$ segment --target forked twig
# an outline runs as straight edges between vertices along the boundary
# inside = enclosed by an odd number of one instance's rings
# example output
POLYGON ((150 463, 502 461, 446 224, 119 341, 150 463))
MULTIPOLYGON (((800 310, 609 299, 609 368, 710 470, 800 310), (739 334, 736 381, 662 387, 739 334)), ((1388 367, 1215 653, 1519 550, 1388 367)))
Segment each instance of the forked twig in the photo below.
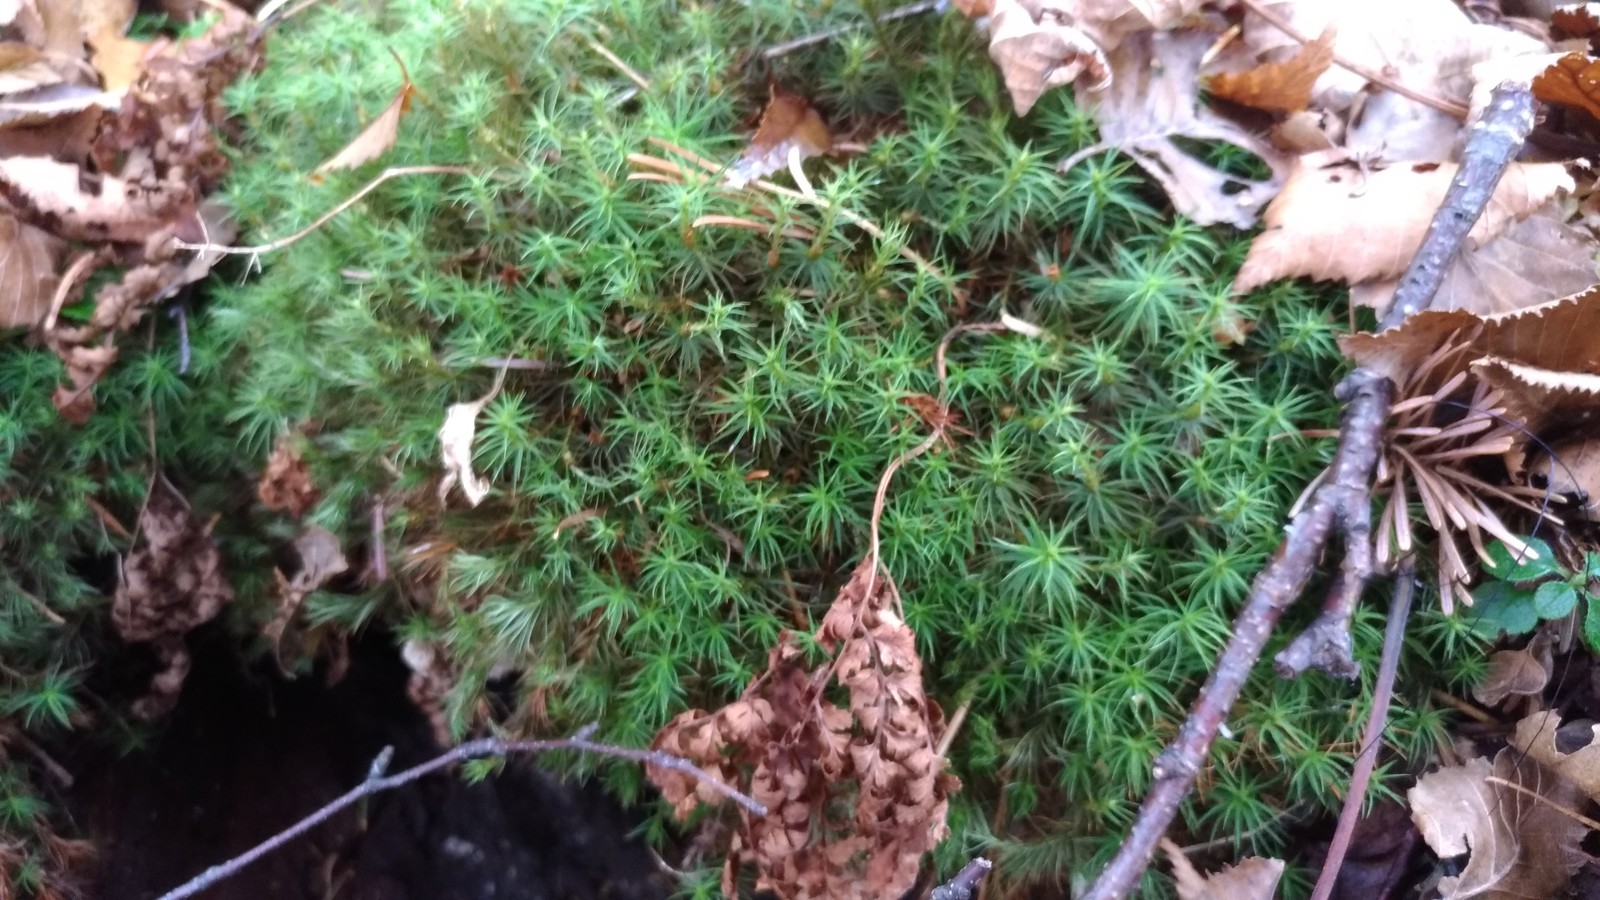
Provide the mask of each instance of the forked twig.
POLYGON ((725 783, 719 778, 682 758, 654 750, 643 750, 589 741, 596 726, 589 725, 569 738, 525 741, 509 741, 496 738, 480 739, 463 744, 433 759, 393 775, 384 775, 392 748, 381 753, 362 783, 291 826, 236 857, 212 867, 184 884, 162 895, 158 900, 180 900, 191 897, 236 874, 249 865, 316 827, 363 798, 410 783, 439 770, 470 759, 572 750, 626 759, 688 774, 760 817, 767 813, 764 805, 725 783))
MULTIPOLYGON (((1205 762, 1211 745, 1282 613, 1297 599, 1337 530, 1344 546, 1344 559, 1322 616, 1280 656, 1280 663, 1340 664, 1348 657, 1350 617, 1371 567, 1371 479, 1395 387, 1387 377, 1363 366, 1351 372, 1334 391, 1346 405, 1338 447, 1328 472, 1288 524, 1283 541, 1255 581, 1234 624, 1233 635, 1174 742, 1165 749, 1153 767, 1154 780, 1125 842, 1085 895, 1085 900, 1110 900, 1129 896, 1205 762)), ((1533 101, 1526 85, 1504 84, 1496 88, 1481 120, 1472 127, 1459 170, 1399 288, 1382 327, 1391 329, 1432 302, 1445 273, 1533 125, 1533 101)))

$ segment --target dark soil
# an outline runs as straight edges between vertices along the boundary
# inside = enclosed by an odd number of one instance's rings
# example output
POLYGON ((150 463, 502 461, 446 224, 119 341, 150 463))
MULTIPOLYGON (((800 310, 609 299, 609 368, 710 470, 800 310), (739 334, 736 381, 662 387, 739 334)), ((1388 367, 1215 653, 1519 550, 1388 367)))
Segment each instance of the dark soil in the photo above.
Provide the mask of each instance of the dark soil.
MULTIPOLYGON (((291 683, 240 662, 225 637, 191 634, 197 657, 178 708, 150 752, 118 758, 109 753, 79 752, 65 758, 77 781, 69 796, 80 829, 100 848, 89 897, 105 900, 152 899, 281 830, 359 783, 383 746, 395 747, 391 774, 439 753, 425 719, 405 698, 406 669, 386 642, 374 639, 355 649, 350 672, 332 688, 313 677, 291 683)), ((665 897, 669 891, 643 844, 628 837, 636 821, 596 788, 566 784, 520 761, 485 783, 469 785, 447 772, 369 799, 205 893, 206 900, 628 900, 665 897)))

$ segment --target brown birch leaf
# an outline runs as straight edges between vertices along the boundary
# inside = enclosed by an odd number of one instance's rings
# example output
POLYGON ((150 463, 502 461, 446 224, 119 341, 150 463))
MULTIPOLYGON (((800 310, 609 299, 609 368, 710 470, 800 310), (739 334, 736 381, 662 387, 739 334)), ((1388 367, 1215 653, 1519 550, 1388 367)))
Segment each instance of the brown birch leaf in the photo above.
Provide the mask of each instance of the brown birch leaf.
POLYGON ((397 138, 401 119, 409 109, 415 87, 403 62, 396 55, 396 62, 401 68, 402 83, 395 96, 383 111, 376 117, 341 150, 314 170, 313 179, 332 171, 353 169, 378 158, 392 148, 397 138))
POLYGON ((31 328, 40 323, 48 312, 58 283, 58 274, 66 243, 53 235, 13 216, 0 213, 0 328, 31 328))

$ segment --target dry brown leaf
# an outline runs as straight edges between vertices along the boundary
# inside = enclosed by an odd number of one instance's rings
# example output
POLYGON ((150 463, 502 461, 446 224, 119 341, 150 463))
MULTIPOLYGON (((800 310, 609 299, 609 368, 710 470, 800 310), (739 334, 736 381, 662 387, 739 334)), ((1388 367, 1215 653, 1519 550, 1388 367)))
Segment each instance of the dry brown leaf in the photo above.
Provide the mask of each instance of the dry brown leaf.
MULTIPOLYGON (((1483 314, 1507 312, 1582 291, 1599 281, 1592 242, 1578 229, 1566 223, 1561 202, 1554 199, 1483 246, 1465 246, 1452 263, 1430 307, 1435 310, 1464 309, 1483 314)), ((1371 307, 1383 316, 1392 298, 1399 279, 1365 283, 1351 286, 1351 301, 1354 305, 1371 307)))
POLYGON ((401 71, 402 83, 394 97, 384 110, 341 150, 314 170, 313 177, 333 171, 353 169, 379 158, 395 144, 402 116, 407 112, 416 89, 403 62, 396 56, 401 71))
POLYGON ((1206 108, 1199 100, 1198 75, 1201 60, 1212 40, 1206 33, 1192 30, 1179 32, 1146 32, 1130 36, 1109 58, 1115 77, 1108 88, 1095 95, 1079 97, 1084 102, 1097 102, 1093 112, 1101 132, 1102 143, 1127 153, 1160 183, 1179 212, 1200 224, 1228 223, 1240 228, 1252 228, 1262 207, 1276 195, 1288 170, 1288 159, 1264 141, 1206 108), (1222 141, 1236 145, 1262 159, 1274 173, 1267 181, 1250 181, 1220 172, 1173 143, 1176 138, 1198 141, 1222 141))
POLYGON ((1574 786, 1520 751, 1508 747, 1497 755, 1493 764, 1482 757, 1423 776, 1408 793, 1414 821, 1426 842, 1442 860, 1471 854, 1458 875, 1441 878, 1438 887, 1442 899, 1475 897, 1508 900, 1557 896, 1584 858, 1577 847, 1587 830, 1559 809, 1572 809, 1582 798, 1574 786), (1514 790, 1489 779, 1495 777, 1525 790, 1514 790), (1527 791, 1545 799, 1542 803, 1527 791))
POLYGON ((263 634, 272 645, 280 670, 287 675, 291 671, 285 664, 284 635, 306 597, 335 577, 347 571, 349 566, 337 537, 321 526, 310 525, 293 541, 301 566, 292 579, 285 577, 281 570, 274 570, 278 591, 278 606, 273 620, 264 627, 263 634))
POLYGON ((97 346, 76 345, 56 350, 66 367, 68 384, 57 387, 52 397, 52 403, 65 420, 80 425, 86 423, 95 409, 93 386, 118 356, 115 345, 102 344, 97 346))
MULTIPOLYGON (((705 766, 731 784, 748 784, 748 793, 768 808, 766 817, 743 812, 724 870, 725 891, 735 883, 741 861, 753 862, 758 872, 757 887, 794 900, 868 900, 902 894, 916 881, 922 857, 944 836, 948 793, 958 787, 935 750, 944 724, 937 705, 925 696, 912 632, 898 616, 899 597, 887 573, 872 574, 864 562, 836 597, 816 635, 818 644, 835 655, 832 664, 810 673, 801 664, 803 652, 788 633, 770 652, 767 670, 753 681, 739 700, 713 713, 693 709, 678 716, 659 733, 653 747, 705 766), (845 690, 850 708, 841 708, 827 698, 830 674, 845 690)), ((700 804, 718 804, 726 798, 684 773, 649 767, 646 772, 682 818, 700 804)))
POLYGON ((58 281, 57 275, 66 246, 65 242, 43 230, 0 212, 0 328, 31 328, 43 321, 49 310, 58 281))
POLYGON ((1542 630, 1524 648, 1501 650, 1491 655, 1488 670, 1472 690, 1474 698, 1486 706, 1496 706, 1508 697, 1534 696, 1542 692, 1552 675, 1553 667, 1550 635, 1542 630))
POLYGON ((41 157, 0 158, 0 194, 18 210, 52 223, 58 236, 72 240, 142 243, 173 216, 162 197, 154 197, 123 178, 90 175, 79 166, 41 157))
POLYGON ((1558 713, 1550 710, 1531 714, 1519 722, 1511 742, 1512 747, 1553 771, 1592 799, 1600 799, 1600 724, 1577 722, 1563 727, 1558 713))
MULTIPOLYGON (((1291 176, 1265 213, 1266 229, 1255 240, 1235 280, 1234 291, 1242 293, 1278 279, 1303 276, 1319 280, 1340 280, 1352 283, 1395 278, 1405 271, 1415 252, 1458 167, 1449 163, 1414 163, 1373 170, 1336 156, 1332 161, 1297 159, 1291 176)), ((1555 197, 1558 191, 1571 191, 1574 185, 1563 164, 1512 164, 1467 240, 1480 247, 1555 197)))
POLYGON ((1074 15, 1071 0, 1046 0, 1035 5, 1017 0, 994 0, 990 14, 990 56, 999 67, 1018 116, 1025 116, 1047 90, 1069 84, 1083 76, 1087 90, 1099 90, 1111 83, 1112 75, 1105 49, 1074 15))
MULTIPOLYGON (((1307 3, 1296 0, 1274 0, 1267 5, 1302 35, 1321 35, 1331 26, 1337 34, 1332 48, 1338 57, 1366 70, 1380 72, 1411 89, 1464 105, 1474 85, 1472 67, 1482 61, 1545 51, 1542 41, 1495 25, 1474 23, 1454 0, 1342 0, 1336 3, 1307 3)), ((1332 66, 1321 75, 1313 91, 1311 106, 1334 112, 1349 110, 1357 98, 1368 93, 1367 79, 1343 66, 1332 66)), ((1243 41, 1263 59, 1279 59, 1298 50, 1298 42, 1252 12, 1245 13, 1243 41)))
POLYGON ((1272 900, 1285 866, 1282 860, 1257 857, 1249 857, 1209 875, 1201 875, 1178 846, 1166 838, 1162 838, 1159 845, 1170 861, 1176 890, 1179 900, 1272 900))
POLYGON ((158 46, 158 42, 128 38, 117 32, 107 30, 88 35, 88 42, 92 52, 90 60, 92 66, 101 76, 102 87, 109 92, 123 92, 138 80, 146 59, 158 46))
POLYGON ((1558 40, 1569 40, 1592 41, 1600 34, 1600 20, 1592 3, 1576 3, 1553 9, 1550 14, 1550 23, 1552 30, 1552 37, 1558 40))
POLYGON ((149 692, 134 705, 134 713, 144 718, 156 718, 174 706, 189 666, 189 656, 183 636, 193 628, 213 618, 233 597, 233 590, 222 572, 220 555, 210 535, 210 528, 196 519, 181 496, 159 475, 153 484, 137 526, 139 541, 124 559, 119 583, 112 602, 112 621, 119 635, 128 642, 153 644, 164 668, 153 679, 149 692))
POLYGON ((1207 81, 1207 88, 1215 96, 1258 109, 1283 113, 1303 111, 1309 104, 1312 88, 1317 79, 1332 64, 1334 33, 1331 28, 1284 61, 1263 63, 1247 71, 1214 75, 1207 81))
POLYGON ((1542 101, 1583 110, 1593 116, 1600 116, 1600 61, 1583 53, 1570 53, 1563 56, 1532 80, 1532 90, 1535 97, 1542 101))
POLYGON ((294 432, 286 432, 277 442, 257 485, 257 496, 268 509, 285 511, 298 519, 317 501, 320 496, 300 451, 301 436, 294 432))
MULTIPOLYGON (((1564 519, 1576 518, 1600 523, 1600 436, 1590 431, 1572 439, 1553 441, 1547 447, 1540 447, 1526 463, 1528 484, 1547 490, 1556 497, 1569 502, 1558 510, 1564 519)), ((1600 404, 1600 378, 1594 378, 1592 385, 1596 389, 1585 394, 1586 406, 1573 417, 1579 421, 1593 420, 1595 408, 1600 404)), ((1524 462, 1520 457, 1514 463, 1524 462)))
POLYGON ((731 186, 739 188, 787 167, 792 152, 801 160, 828 153, 834 143, 831 133, 814 107, 801 95, 785 92, 774 85, 757 130, 739 159, 729 167, 724 180, 731 186))
POLYGON ((445 473, 439 485, 438 494, 441 503, 445 502, 450 489, 459 483, 463 494, 471 506, 477 506, 487 494, 490 486, 487 481, 479 478, 473 469, 472 458, 477 416, 487 404, 497 396, 503 381, 503 368, 490 391, 478 400, 450 405, 438 435, 441 446, 441 458, 445 473))

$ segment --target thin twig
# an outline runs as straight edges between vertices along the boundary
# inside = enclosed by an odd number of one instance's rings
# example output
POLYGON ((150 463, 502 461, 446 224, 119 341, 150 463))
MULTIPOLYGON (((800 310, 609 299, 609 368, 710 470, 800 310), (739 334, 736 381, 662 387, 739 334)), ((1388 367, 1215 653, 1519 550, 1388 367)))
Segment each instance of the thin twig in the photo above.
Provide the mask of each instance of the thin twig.
MULTIPOLYGON (((855 22, 797 38, 765 49, 761 54, 764 59, 771 60, 803 48, 828 41, 864 27, 866 23, 855 22)), ((934 10, 939 6, 938 0, 921 0, 892 10, 876 18, 876 23, 884 23, 934 10)))
MULTIPOLYGON (((1469 110, 1465 105, 1451 99, 1436 97, 1407 87, 1382 73, 1350 60, 1335 53, 1331 61, 1336 65, 1411 100, 1463 120, 1467 117, 1469 110)), ((1260 0, 1241 0, 1242 4, 1258 16, 1302 45, 1311 43, 1314 39, 1302 32, 1276 12, 1267 8, 1260 0)))
POLYGON ((985 877, 992 868, 992 861, 978 856, 966 864, 957 875, 931 892, 929 900, 970 900, 985 877))
POLYGON ((421 174, 472 174, 471 170, 456 166, 427 165, 423 166, 397 167, 386 169, 365 186, 303 229, 291 235, 260 245, 245 247, 224 246, 211 243, 193 243, 174 240, 173 245, 180 249, 235 255, 258 255, 282 249, 293 244, 314 232, 331 220, 357 203, 383 183, 393 178, 421 174))
POLYGON ((1357 757, 1333 838, 1311 900, 1328 900, 1335 886, 1366 797, 1367 787, 1374 769, 1391 700, 1407 623, 1415 591, 1415 557, 1407 556, 1398 564, 1393 601, 1389 611, 1380 665, 1373 691, 1373 702, 1363 736, 1362 750, 1357 757))
MULTIPOLYGON (((1395 387, 1388 378, 1363 366, 1350 373, 1335 390, 1335 396, 1346 404, 1337 449, 1327 474, 1291 519, 1282 543, 1254 582, 1234 624, 1233 635, 1174 742, 1165 749, 1153 768, 1154 780, 1125 842, 1085 895, 1085 900, 1113 900, 1129 895, 1206 760, 1211 745, 1282 613, 1298 598, 1337 529, 1347 552, 1333 598, 1310 639, 1318 644, 1339 639, 1326 620, 1348 615, 1343 602, 1368 576, 1359 563, 1370 560, 1371 479, 1395 387)), ((1474 126, 1459 170, 1399 288, 1382 326, 1391 328, 1433 301, 1445 265, 1452 259, 1532 126, 1532 98, 1526 86, 1504 84, 1496 88, 1482 120, 1474 126)), ((1310 647, 1304 658, 1317 659, 1322 653, 1310 647)))
POLYGON ((725 783, 716 776, 679 757, 652 750, 644 750, 591 742, 588 738, 595 728, 590 725, 569 738, 527 741, 508 741, 497 738, 480 739, 463 744, 433 759, 391 776, 384 776, 389 750, 380 755, 362 783, 296 823, 242 854, 209 869, 184 884, 161 896, 158 900, 181 900, 195 895, 236 874, 247 866, 309 831, 366 797, 405 785, 434 772, 471 759, 526 754, 541 754, 556 751, 581 751, 630 760, 688 774, 758 816, 767 814, 764 805, 725 783))

